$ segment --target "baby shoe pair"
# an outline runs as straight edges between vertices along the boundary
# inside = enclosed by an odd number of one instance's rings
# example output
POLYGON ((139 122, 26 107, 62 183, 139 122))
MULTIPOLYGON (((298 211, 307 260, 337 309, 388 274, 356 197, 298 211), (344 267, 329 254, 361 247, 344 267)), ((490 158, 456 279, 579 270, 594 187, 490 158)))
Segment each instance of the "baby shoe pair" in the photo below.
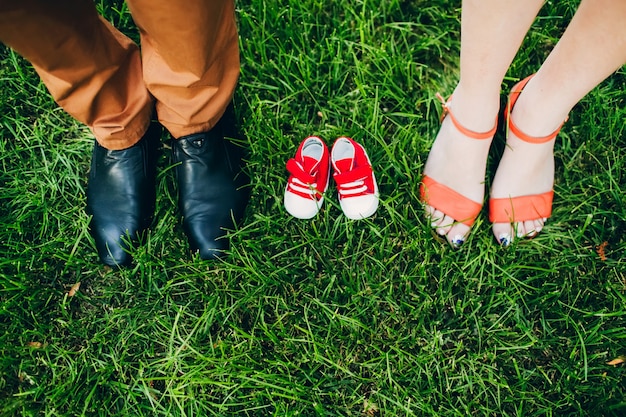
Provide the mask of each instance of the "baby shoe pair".
POLYGON ((305 139, 299 146, 294 157, 288 160, 286 167, 290 174, 285 190, 284 203, 286 210, 293 216, 300 219, 310 219, 318 213, 324 201, 324 196, 329 184, 331 165, 333 169, 333 178, 337 186, 338 195, 340 206, 346 217, 355 220, 366 218, 374 214, 379 204, 379 193, 378 188, 369 158, 363 146, 348 137, 341 137, 336 140, 330 152, 324 142, 318 136, 312 136, 305 139))

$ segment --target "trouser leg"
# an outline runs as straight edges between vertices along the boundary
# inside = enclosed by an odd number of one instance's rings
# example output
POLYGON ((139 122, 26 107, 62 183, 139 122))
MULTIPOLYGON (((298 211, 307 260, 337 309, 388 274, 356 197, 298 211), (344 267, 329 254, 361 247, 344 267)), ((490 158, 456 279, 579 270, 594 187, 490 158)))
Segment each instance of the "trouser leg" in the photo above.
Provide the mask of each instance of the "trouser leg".
POLYGON ((223 114, 231 100, 236 86, 240 68, 238 41, 233 0, 127 0, 129 8, 140 31, 143 60, 143 77, 149 91, 156 99, 157 114, 160 122, 175 138, 211 130, 223 114))
POLYGON ((142 80, 141 60, 138 48, 135 44, 99 16, 91 0, 19 0, 0 0, 0 40, 30 61, 57 103, 76 119, 90 127, 99 143, 107 149, 123 149, 131 146, 138 141, 148 128, 152 109, 152 99, 142 80))

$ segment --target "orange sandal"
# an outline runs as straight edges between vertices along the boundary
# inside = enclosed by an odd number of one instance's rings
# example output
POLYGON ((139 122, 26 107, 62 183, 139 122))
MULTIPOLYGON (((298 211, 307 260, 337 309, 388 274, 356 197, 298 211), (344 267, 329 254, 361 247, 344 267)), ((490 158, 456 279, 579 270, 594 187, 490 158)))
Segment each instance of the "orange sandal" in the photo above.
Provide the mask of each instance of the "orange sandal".
MULTIPOLYGON (((541 219, 550 217, 552 210, 552 204, 554 192, 552 190, 541 194, 529 195, 507 198, 491 198, 489 201, 489 220, 493 223, 514 223, 541 219)), ((512 132, 517 137, 526 142, 536 144, 540 144, 548 142, 556 137, 560 130, 563 124, 552 133, 544 137, 531 137, 521 131, 513 122, 510 114, 520 94, 527 83, 533 76, 532 74, 515 85, 511 91, 506 109, 504 115, 508 128, 508 132, 512 132)))
MULTIPOLYGON (((450 188, 425 175, 420 185, 420 197, 422 202, 444 213, 459 222, 471 227, 480 212, 482 205, 464 196, 450 188)), ((479 140, 489 139, 493 137, 497 128, 497 117, 495 126, 489 131, 480 133, 472 131, 466 128, 459 123, 452 113, 448 105, 452 96, 446 102, 438 92, 436 97, 441 101, 443 109, 441 117, 441 123, 448 115, 457 130, 468 137, 479 140)))

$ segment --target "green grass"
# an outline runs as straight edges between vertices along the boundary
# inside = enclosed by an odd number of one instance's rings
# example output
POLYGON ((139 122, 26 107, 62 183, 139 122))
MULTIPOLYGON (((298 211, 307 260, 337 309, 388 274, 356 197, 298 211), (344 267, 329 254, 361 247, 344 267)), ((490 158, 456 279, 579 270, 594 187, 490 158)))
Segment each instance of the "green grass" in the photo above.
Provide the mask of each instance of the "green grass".
MULTIPOLYGON (((57 108, 29 64, 5 48, 0 53, 0 415, 152 415, 554 416, 621 416, 626 414, 626 368, 606 363, 626 354, 626 210, 625 73, 619 70, 577 105, 558 140, 554 215, 539 237, 503 249, 496 246, 483 212, 468 243, 457 252, 435 239, 422 215, 417 192, 422 168, 438 126, 439 105, 434 93, 450 94, 457 80, 459 15, 458 2, 377 0, 347 2, 245 0, 237 2, 243 68, 234 106, 249 154, 247 169, 254 181, 244 222, 232 233, 232 255, 223 262, 207 263, 189 257, 177 212, 172 169, 166 152, 160 162, 157 221, 135 253, 136 267, 116 272, 100 266, 88 231, 84 192, 92 142, 89 131, 57 108), (348 134, 365 144, 374 163, 382 195, 382 205, 374 218, 354 223, 344 218, 333 197, 313 222, 290 219, 282 206, 286 162, 302 139, 312 133, 329 140, 348 134), (75 297, 67 294, 74 283, 82 282, 75 297), (607 241, 603 260, 596 248, 607 241)), ((567 0, 547 3, 504 82, 504 92, 518 79, 535 71, 562 31, 578 2, 567 0)), ((106 1, 98 7, 128 35, 137 37, 125 6, 106 1)), ((500 131, 488 173, 493 174, 504 136, 500 131)))

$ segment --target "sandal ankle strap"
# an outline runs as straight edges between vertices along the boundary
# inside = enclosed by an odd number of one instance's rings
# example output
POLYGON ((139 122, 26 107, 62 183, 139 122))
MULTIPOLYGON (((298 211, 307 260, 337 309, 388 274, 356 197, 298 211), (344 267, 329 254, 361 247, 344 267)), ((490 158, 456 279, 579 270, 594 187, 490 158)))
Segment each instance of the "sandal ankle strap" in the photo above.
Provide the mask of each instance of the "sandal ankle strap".
POLYGON ((523 89, 534 75, 534 73, 519 82, 513 87, 509 95, 508 101, 504 113, 504 117, 507 124, 507 130, 522 140, 529 143, 538 144, 545 143, 555 138, 568 118, 553 132, 546 136, 542 137, 534 137, 526 134, 519 129, 512 120, 511 113, 516 102, 523 89))
POLYGON ((440 121, 441 123, 449 115, 452 122, 456 129, 466 136, 475 139, 483 140, 484 139, 489 139, 493 137, 497 129, 497 117, 493 128, 486 132, 478 132, 472 131, 466 128, 462 125, 458 121, 454 116, 449 106, 450 101, 452 97, 451 95, 446 102, 440 93, 436 93, 436 97, 440 100, 443 110, 440 121))

